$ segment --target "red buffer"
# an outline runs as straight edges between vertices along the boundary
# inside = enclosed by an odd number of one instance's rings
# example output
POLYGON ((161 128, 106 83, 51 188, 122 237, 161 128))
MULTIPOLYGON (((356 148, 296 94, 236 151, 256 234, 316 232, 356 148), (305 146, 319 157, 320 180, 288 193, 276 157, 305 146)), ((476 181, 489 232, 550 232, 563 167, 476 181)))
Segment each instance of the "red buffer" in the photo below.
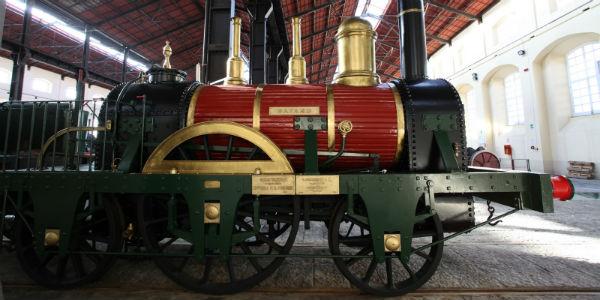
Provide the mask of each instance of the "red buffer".
POLYGON ((550 177, 553 190, 553 198, 562 201, 566 201, 572 199, 574 195, 574 188, 570 180, 565 177, 565 176, 559 175, 550 177))

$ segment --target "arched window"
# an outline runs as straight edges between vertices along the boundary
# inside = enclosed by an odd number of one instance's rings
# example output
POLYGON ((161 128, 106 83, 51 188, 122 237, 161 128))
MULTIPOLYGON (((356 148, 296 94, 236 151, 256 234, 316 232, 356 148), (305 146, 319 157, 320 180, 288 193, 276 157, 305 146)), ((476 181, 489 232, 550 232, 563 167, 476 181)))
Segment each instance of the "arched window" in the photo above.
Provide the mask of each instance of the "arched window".
POLYGON ((524 110, 522 89, 520 77, 518 72, 513 72, 515 73, 510 74, 504 78, 504 94, 506 103, 507 121, 507 125, 517 125, 524 124, 525 119, 524 114, 524 110))
POLYGON ((32 90, 40 92, 49 94, 52 93, 52 89, 53 87, 52 82, 46 79, 42 78, 34 78, 32 81, 32 90))
POLYGON ((572 112, 573 116, 589 115, 594 114, 600 114, 600 43, 589 44, 576 48, 567 54, 567 65, 572 107, 572 112))
POLYGON ((11 82, 11 72, 8 70, 4 68, 0 68, 0 83, 5 84, 10 84, 11 82))

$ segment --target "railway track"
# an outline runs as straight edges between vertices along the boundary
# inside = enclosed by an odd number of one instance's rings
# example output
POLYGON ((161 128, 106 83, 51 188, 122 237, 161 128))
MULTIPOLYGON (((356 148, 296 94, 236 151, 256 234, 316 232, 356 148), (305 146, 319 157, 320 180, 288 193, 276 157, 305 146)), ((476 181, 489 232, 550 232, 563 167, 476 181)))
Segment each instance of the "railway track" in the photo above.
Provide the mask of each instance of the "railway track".
MULTIPOLYGON (((270 299, 284 296, 289 299, 312 299, 335 298, 343 297, 347 300, 356 299, 377 299, 377 297, 366 295, 355 289, 321 289, 257 288, 250 291, 238 294, 221 296, 215 296, 193 293, 183 290, 159 289, 136 289, 125 287, 102 288, 96 287, 91 287, 69 290, 47 290, 35 285, 16 285, 4 284, 4 299, 79 299, 84 297, 88 300, 119 299, 128 299, 132 300, 143 299, 162 299, 166 297, 186 299, 270 299)), ((600 287, 519 287, 517 288, 424 288, 408 294, 402 299, 460 299, 476 297, 483 299, 490 298, 511 299, 515 298, 522 299, 536 298, 543 299, 600 299, 600 287)))

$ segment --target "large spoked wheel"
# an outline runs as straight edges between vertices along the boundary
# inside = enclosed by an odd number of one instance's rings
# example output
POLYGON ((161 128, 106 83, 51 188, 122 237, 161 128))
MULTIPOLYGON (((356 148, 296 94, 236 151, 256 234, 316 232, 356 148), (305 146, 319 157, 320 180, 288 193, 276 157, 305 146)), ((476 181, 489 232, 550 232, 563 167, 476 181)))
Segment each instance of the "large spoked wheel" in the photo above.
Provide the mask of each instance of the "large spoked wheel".
POLYGON ((443 249, 443 242, 418 252, 414 252, 419 247, 444 238, 441 223, 437 214, 421 223, 414 226, 414 234, 412 242, 413 252, 410 258, 408 263, 401 262, 399 253, 393 252, 387 254, 384 262, 378 263, 374 257, 364 258, 373 255, 373 247, 368 220, 364 203, 355 200, 354 212, 360 217, 355 217, 348 214, 348 202, 342 201, 337 207, 332 218, 329 229, 329 242, 330 250, 333 255, 348 255, 348 258, 335 258, 334 262, 343 275, 354 285, 364 292, 380 296, 398 296, 413 291, 423 285, 434 273, 441 260, 443 249))
POLYGON ((106 273, 115 260, 115 255, 107 255, 102 253, 120 251, 122 242, 120 230, 122 226, 119 222, 119 211, 112 199, 98 194, 93 202, 86 194, 80 201, 74 223, 68 251, 79 251, 86 252, 85 254, 69 253, 62 255, 58 255, 58 246, 46 246, 46 253, 40 256, 35 250, 35 242, 33 236, 34 223, 33 218, 33 206, 30 201, 23 209, 24 220, 19 218, 15 226, 15 246, 18 259, 22 268, 30 278, 39 284, 49 288, 55 289, 76 287, 96 280, 106 273))
MULTIPOLYGON (((287 198, 278 205, 271 202, 267 199, 249 197, 241 200, 237 208, 234 235, 246 234, 246 238, 230 247, 230 257, 224 261, 215 251, 207 250, 205 258, 199 261, 192 256, 195 245, 175 234, 167 228, 168 199, 157 197, 143 201, 140 207, 140 215, 142 232, 149 251, 162 255, 155 258, 156 265, 170 278, 187 289, 209 294, 231 294, 251 288, 270 276, 284 261, 284 257, 274 256, 288 254, 293 244, 298 229, 299 219, 299 203, 287 198), (259 211, 259 220, 256 224, 251 213, 256 206, 254 201, 258 201, 259 211), (251 257, 239 255, 256 255, 251 257)), ((182 199, 175 199, 177 228, 179 232, 190 230, 190 219, 186 202, 182 199)), ((204 222, 200 217, 196 222, 204 222)))

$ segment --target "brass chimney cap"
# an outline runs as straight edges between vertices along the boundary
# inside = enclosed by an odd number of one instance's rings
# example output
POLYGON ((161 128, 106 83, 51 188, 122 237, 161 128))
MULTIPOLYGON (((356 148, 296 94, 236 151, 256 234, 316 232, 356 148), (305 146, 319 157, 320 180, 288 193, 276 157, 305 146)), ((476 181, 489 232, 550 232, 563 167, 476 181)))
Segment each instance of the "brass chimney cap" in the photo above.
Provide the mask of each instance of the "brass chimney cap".
POLYGON ((333 83, 354 86, 374 86, 380 84, 380 79, 376 72, 375 48, 376 34, 373 29, 371 23, 358 17, 350 17, 342 22, 335 37, 337 45, 338 61, 338 71, 334 74, 333 83))
POLYGON ((377 35, 372 26, 370 22, 366 20, 356 16, 347 19, 342 22, 339 27, 336 36, 335 35, 336 40, 343 36, 354 34, 369 34, 376 38, 377 35))

